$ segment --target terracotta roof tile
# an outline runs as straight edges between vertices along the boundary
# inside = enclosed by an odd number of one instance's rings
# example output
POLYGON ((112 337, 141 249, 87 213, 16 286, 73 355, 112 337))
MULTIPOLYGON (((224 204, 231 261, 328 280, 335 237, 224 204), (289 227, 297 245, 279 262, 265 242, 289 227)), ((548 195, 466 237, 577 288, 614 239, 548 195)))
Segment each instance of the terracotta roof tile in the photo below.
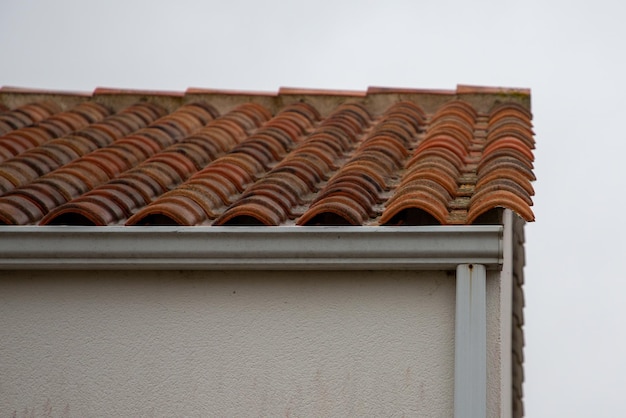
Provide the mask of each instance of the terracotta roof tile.
POLYGON ((426 90, 372 87, 365 92, 284 88, 273 94, 194 89, 181 93, 102 89, 86 95, 0 88, 0 224, 32 224, 141 225, 162 224, 189 225, 390 225, 467 224, 482 222, 498 207, 511 208, 527 221, 535 219, 532 212, 534 143, 529 90, 465 86, 455 90, 426 90))

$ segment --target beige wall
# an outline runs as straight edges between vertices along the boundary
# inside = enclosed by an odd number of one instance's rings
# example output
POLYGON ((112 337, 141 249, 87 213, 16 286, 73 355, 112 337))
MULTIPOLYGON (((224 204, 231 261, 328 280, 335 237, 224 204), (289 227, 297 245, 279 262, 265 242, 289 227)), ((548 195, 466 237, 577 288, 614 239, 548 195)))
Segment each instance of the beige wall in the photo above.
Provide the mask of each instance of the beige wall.
MULTIPOLYGON (((145 272, 0 272, 0 416, 100 416, 296 416, 403 416, 448 417, 453 415, 455 279, 444 272, 145 272)), ((489 274, 488 289, 488 415, 500 416, 499 287, 498 274, 489 274)))

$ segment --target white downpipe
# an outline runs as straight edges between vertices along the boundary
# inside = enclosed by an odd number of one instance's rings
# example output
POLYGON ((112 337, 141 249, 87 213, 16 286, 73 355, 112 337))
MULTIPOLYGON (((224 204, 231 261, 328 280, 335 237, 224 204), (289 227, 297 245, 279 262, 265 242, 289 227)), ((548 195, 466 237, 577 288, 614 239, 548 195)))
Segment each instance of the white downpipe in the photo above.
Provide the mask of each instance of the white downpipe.
POLYGON ((500 324, 501 358, 501 387, 500 391, 501 397, 501 418, 512 418, 513 397, 512 388, 512 347, 513 289, 513 212, 507 208, 504 212, 503 222, 504 226, 503 255, 503 263, 500 278, 500 309, 502 320, 500 324))
POLYGON ((456 297, 455 350, 455 379, 454 400, 455 418, 486 418, 486 389, 487 379, 486 356, 486 270, 484 265, 478 264, 462 264, 457 266, 456 297))

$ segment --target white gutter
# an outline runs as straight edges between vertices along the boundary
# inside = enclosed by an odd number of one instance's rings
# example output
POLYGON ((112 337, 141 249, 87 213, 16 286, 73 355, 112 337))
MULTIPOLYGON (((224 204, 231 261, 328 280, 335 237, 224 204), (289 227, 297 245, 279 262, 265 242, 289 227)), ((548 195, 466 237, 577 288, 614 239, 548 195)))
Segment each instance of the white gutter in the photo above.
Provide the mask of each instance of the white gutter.
POLYGON ((435 270, 440 269, 455 270, 457 265, 467 263, 481 264, 491 269, 500 269, 503 258, 502 226, 339 227, 179 227, 155 226, 124 227, 40 226, 1 226, 0 231, 0 269, 136 269, 219 270, 223 269, 338 270, 379 270, 388 269, 435 270))

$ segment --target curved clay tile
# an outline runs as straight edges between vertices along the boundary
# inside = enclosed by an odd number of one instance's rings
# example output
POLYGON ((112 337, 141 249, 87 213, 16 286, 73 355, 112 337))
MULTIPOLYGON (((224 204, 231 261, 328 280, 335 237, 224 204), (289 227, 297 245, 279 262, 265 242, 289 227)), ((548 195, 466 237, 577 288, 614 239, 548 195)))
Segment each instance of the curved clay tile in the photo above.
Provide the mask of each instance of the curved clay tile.
POLYGON ((210 104, 203 101, 197 102, 191 102, 186 104, 185 107, 189 111, 200 121, 201 125, 205 125, 209 122, 219 117, 220 115, 219 111, 215 107, 210 104))
POLYGON ((250 186, 237 202, 237 206, 250 202, 255 201, 256 198, 261 198, 267 200, 271 200, 276 206, 281 208, 284 216, 290 216, 292 208, 300 201, 298 196, 291 188, 292 193, 286 192, 279 183, 272 183, 263 181, 250 186))
POLYGON ((285 173, 285 175, 295 175, 307 188, 311 192, 316 191, 318 183, 326 178, 326 176, 322 177, 319 169, 311 166, 307 160, 300 158, 298 159, 291 159, 289 164, 278 166, 272 170, 272 174, 280 174, 285 173))
POLYGON ((193 200, 187 198, 183 195, 176 196, 165 196, 156 203, 147 207, 141 214, 136 214, 127 220, 127 225, 171 225, 192 226, 200 223, 207 217, 202 208, 193 200))
POLYGON ((456 180, 460 175, 462 167, 462 162, 459 160, 450 161, 450 154, 436 150, 430 150, 426 152, 415 155, 406 165, 406 172, 402 181, 411 176, 414 171, 426 169, 438 171, 456 180))
POLYGON ((119 219, 130 216, 130 209, 136 202, 127 193, 122 193, 118 190, 112 190, 93 192, 83 196, 78 200, 74 200, 58 207, 53 210, 41 220, 40 225, 54 224, 57 225, 94 225, 99 226, 108 225, 114 223, 119 219))
POLYGON ((346 198, 359 205, 371 217, 375 216, 375 212, 373 208, 378 202, 375 195, 371 194, 369 190, 362 187, 360 184, 351 182, 347 180, 342 182, 343 181, 334 182, 331 186, 327 187, 317 196, 317 200, 321 201, 325 199, 333 199, 334 197, 341 196, 346 198))
POLYGON ((0 174, 0 196, 4 195, 7 191, 13 190, 15 187, 15 181, 11 175, 2 174, 1 176, 0 174))
MULTIPOLYGON (((196 136, 186 138, 186 140, 171 147, 171 152, 177 152, 182 153, 195 160, 197 165, 197 170, 204 168, 207 163, 224 154, 224 147, 217 144, 217 141, 212 140, 216 138, 207 137, 203 138, 196 136)), ((233 139, 231 147, 236 143, 233 139)))
POLYGON ((256 196, 250 196, 243 198, 239 201, 237 206, 232 207, 214 221, 213 225, 229 225, 256 224, 256 222, 250 222, 250 220, 255 220, 260 224, 268 226, 278 226, 287 216, 285 209, 276 203, 276 200, 267 196, 260 195, 256 196))
POLYGON ((19 129, 32 124, 36 123, 61 111, 60 106, 52 102, 39 102, 25 105, 15 109, 6 111, 0 114, 0 135, 3 135, 13 130, 19 129))
POLYGON ((478 115, 475 109, 467 102, 460 100, 455 100, 448 102, 441 106, 431 120, 431 124, 435 124, 440 118, 452 117, 461 119, 466 122, 469 126, 473 126, 478 115))
MULTIPOLYGON (((89 185, 84 181, 84 177, 79 177, 72 174, 74 173, 66 172, 56 174, 52 176, 46 176, 41 179, 41 183, 54 190, 59 191, 64 197, 66 201, 68 201, 75 197, 80 195, 89 190, 89 185)), ((16 193, 20 193, 19 189, 16 193)), ((25 188, 27 191, 28 187, 25 188)))
MULTIPOLYGON (((257 130, 244 141, 240 141, 229 153, 216 159, 175 189, 158 198, 151 204, 141 209, 127 221, 127 224, 143 224, 148 221, 158 222, 157 212, 165 208, 171 211, 176 209, 171 205, 162 206, 162 198, 173 199, 187 199, 202 209, 202 214, 184 222, 198 224, 217 217, 221 209, 242 194, 246 187, 256 180, 285 156, 299 138, 310 126, 303 126, 302 121, 316 116, 316 111, 309 105, 299 103, 287 107, 257 130)), ((182 216, 171 213, 164 220, 181 220, 182 216)), ((247 108, 245 112, 259 111, 254 108, 247 108)))
MULTIPOLYGON (((128 172, 110 181, 101 187, 117 185, 123 187, 134 195, 141 198, 141 206, 151 201, 153 196, 154 196, 163 191, 162 190, 158 183, 144 172, 138 171, 131 172, 128 172)), ((80 198, 74 200, 75 203, 80 198)))
POLYGON ((7 167, 0 172, 0 177, 8 181, 2 191, 2 194, 4 194, 11 190, 15 189, 17 185, 19 185, 27 181, 26 173, 16 167, 7 167))
POLYGON ((230 110, 228 114, 217 120, 224 118, 235 121, 240 125, 244 127, 246 131, 251 131, 261 126, 272 118, 272 113, 264 106, 260 104, 251 102, 247 102, 237 106, 231 110, 230 110))
POLYGON ((156 183, 158 187, 155 194, 159 195, 169 190, 171 186, 176 184, 182 181, 182 179, 174 169, 166 164, 150 164, 132 170, 132 174, 138 174, 144 178, 149 177, 152 181, 149 183, 156 183))
POLYGON ((1 201, 0 202, 0 224, 5 225, 26 225, 32 223, 42 216, 43 214, 36 205, 29 201, 20 197, 12 196, 8 196, 1 201))
MULTIPOLYGON (((407 193, 404 197, 390 204, 380 218, 380 224, 385 225, 394 224, 399 220, 394 220, 399 216, 405 218, 407 213, 416 210, 422 210, 434 218, 440 224, 446 224, 448 215, 447 206, 433 197, 431 193, 426 191, 422 192, 407 193)), ((412 223, 408 219, 399 221, 402 224, 422 225, 412 223)))
POLYGON ((515 119, 524 121, 530 126, 532 118, 532 113, 528 109, 521 105, 517 103, 511 102, 506 102, 495 105, 490 111, 489 116, 490 124, 497 122, 502 118, 513 116, 515 119))
POLYGON ((115 205, 107 205, 108 202, 104 201, 97 196, 91 196, 82 200, 80 205, 76 205, 71 202, 55 209, 40 221, 39 225, 73 225, 96 226, 107 225, 111 223, 116 219, 123 215, 122 211, 115 205))
POLYGON ((409 150, 393 138, 387 137, 376 136, 367 141, 368 153, 375 155, 383 155, 391 160, 395 166, 400 166, 409 155, 409 150))
POLYGON ((385 172, 381 166, 377 164, 377 161, 373 160, 360 160, 356 161, 351 161, 342 168, 338 174, 345 175, 366 175, 376 183, 376 187, 386 191, 389 189, 388 173, 385 172))
POLYGON ((534 173, 532 171, 532 163, 529 167, 529 163, 523 161, 509 153, 504 153, 500 156, 497 156, 483 164, 481 164, 478 177, 478 181, 481 181, 484 177, 489 176, 495 171, 504 169, 516 172, 518 177, 519 178, 524 178, 530 182, 536 180, 534 173))
POLYGON ((306 141, 302 146, 298 148, 297 153, 298 156, 304 158, 311 158, 323 161, 326 166, 332 169, 336 169, 336 161, 342 154, 341 150, 337 147, 333 147, 333 146, 324 141, 306 141))
MULTIPOLYGON (((186 183, 178 188, 163 195, 163 197, 171 197, 172 199, 181 198, 189 199, 195 202, 198 206, 202 208, 205 214, 204 218, 214 219, 219 215, 218 210, 224 206, 231 204, 234 196, 239 193, 231 182, 223 178, 219 178, 212 181, 186 183)), ((151 206, 158 205, 158 201, 146 207, 143 211, 151 212, 151 206)), ((198 220, 196 223, 202 221, 198 220)))
POLYGON ((496 119, 488 119, 488 129, 491 133, 508 126, 513 127, 520 129, 526 132, 532 136, 534 133, 532 127, 532 123, 530 119, 526 119, 519 113, 515 112, 501 115, 496 119))
POLYGON ((264 140, 258 137, 256 137, 247 141, 236 148, 236 151, 248 154, 259 161, 264 166, 266 170, 277 161, 281 160, 285 155, 287 151, 281 144, 271 138, 267 138, 264 140))
POLYGON ((464 162, 468 152, 464 146, 454 138, 449 136, 436 136, 422 142, 415 151, 414 155, 418 155, 423 154, 427 151, 431 150, 435 150, 448 155, 447 159, 450 161, 461 161, 460 167, 464 166, 464 162))
POLYGON ((5 126, 7 126, 9 131, 18 129, 27 126, 33 122, 29 117, 23 114, 18 111, 16 111, 9 113, 5 114, 0 117, 0 121, 2 121, 5 126))
POLYGON ((70 132, 81 129, 89 124, 89 120, 83 116, 77 113, 67 112, 55 115, 48 119, 41 122, 40 125, 47 125, 47 123, 52 123, 53 125, 62 126, 62 132, 70 132))
POLYGON ((43 149, 55 148, 65 150, 67 155, 72 155, 74 159, 87 154, 97 149, 97 146, 93 142, 86 138, 81 136, 68 135, 61 138, 58 138, 48 142, 40 147, 33 149, 28 152, 17 157, 10 161, 4 163, 8 164, 12 161, 22 161, 27 160, 38 153, 43 149), (68 148, 71 152, 67 152, 68 148))
POLYGON ((323 120, 323 124, 336 126, 354 134, 360 133, 364 127, 369 125, 372 117, 365 107, 363 105, 356 103, 345 103, 340 105, 328 116, 323 120))
POLYGON ((69 165, 59 169, 55 172, 55 176, 68 175, 86 185, 88 190, 109 179, 108 173, 97 166, 85 165, 69 165))
POLYGON ((71 109, 71 112, 78 114, 82 117, 87 120, 89 124, 94 123, 108 116, 111 112, 109 108, 101 104, 93 102, 88 101, 82 103, 75 107, 71 109))
POLYGON ((368 126, 372 118, 369 114, 363 107, 356 104, 343 104, 337 108, 334 112, 325 119, 323 123, 326 126, 332 126, 340 129, 352 138, 361 133, 366 126, 368 126))
POLYGON ((314 190, 310 185, 295 173, 284 171, 274 170, 250 189, 250 193, 254 193, 258 192, 263 193, 267 190, 271 194, 281 194, 291 201, 292 206, 288 210, 291 213, 295 205, 301 205, 305 203, 306 196, 314 190))
POLYGON ((405 165, 406 170, 398 185, 387 202, 380 220, 380 224, 411 224, 422 222, 432 225, 433 219, 440 224, 448 224, 449 204, 457 195, 461 176, 466 170, 466 160, 469 155, 469 150, 474 138, 474 128, 478 115, 472 106, 462 101, 453 101, 445 104, 438 109, 426 131, 425 136, 405 165), (429 214, 424 216, 419 213, 429 214))
MULTIPOLYGON (((389 224, 400 215, 405 214, 413 210, 422 210, 436 219, 439 224, 447 224, 448 213, 447 202, 437 198, 436 194, 426 186, 420 188, 417 184, 414 189, 403 192, 402 197, 397 199, 387 206, 380 219, 380 224, 384 225, 389 224)), ((407 219, 402 224, 412 224, 407 219)))
POLYGON ((297 102, 288 105, 280 109, 279 115, 282 117, 292 117, 288 114, 293 113, 299 114, 303 116, 308 120, 310 125, 314 124, 314 123, 320 119, 320 115, 316 108, 308 103, 301 102, 297 102))
POLYGON ((215 191, 215 183, 211 183, 213 190, 207 187, 203 188, 201 184, 188 185, 184 185, 176 189, 161 196, 158 200, 143 208, 132 216, 126 221, 126 225, 176 224, 186 226, 196 225, 208 218, 213 218, 217 216, 214 210, 224 205, 222 198, 215 191), (184 209, 193 206, 199 208, 200 210, 191 211, 184 209), (177 209, 180 202, 186 202, 181 204, 182 210, 177 209))
POLYGON ((33 126, 18 130, 9 134, 3 138, 3 143, 7 137, 15 138, 19 138, 26 142, 30 144, 29 148, 36 147, 51 139, 50 135, 42 128, 38 126, 33 126))
POLYGON ((509 164, 520 166, 532 171, 534 165, 532 161, 527 159, 526 155, 519 152, 517 150, 504 148, 493 152, 478 164, 477 171, 479 176, 486 170, 492 170, 494 165, 509 164))
POLYGON ((68 132, 79 130, 91 124, 102 120, 113 113, 109 108, 100 104, 90 102, 86 102, 78 105, 73 108, 63 112, 57 113, 41 121, 40 124, 44 125, 50 122, 52 123, 57 122, 65 126, 65 130, 68 132))
MULTIPOLYGON (((399 189, 415 182, 418 182, 424 180, 430 180, 435 182, 447 191, 450 197, 456 195, 458 187, 456 176, 452 176, 449 172, 443 170, 440 166, 432 165, 423 165, 407 174, 402 180, 398 188, 399 189)), ((395 193, 392 198, 395 198, 395 193)))
POLYGON ((264 125, 264 129, 267 133, 271 131, 267 128, 276 128, 279 135, 283 135, 286 133, 289 138, 289 142, 293 142, 305 132, 303 125, 299 124, 306 121, 303 116, 297 113, 291 112, 289 118, 285 117, 280 119, 273 119, 269 121, 264 125))
POLYGON ((329 173, 336 168, 336 162, 350 147, 350 138, 354 138, 357 133, 362 131, 369 122, 370 115, 359 106, 342 105, 324 120, 321 125, 304 140, 271 171, 248 189, 223 215, 216 219, 213 225, 239 224, 278 225, 295 216, 293 212, 295 205, 304 204, 307 195, 317 189, 317 184, 328 177, 329 173))
POLYGON ((60 190, 56 190, 49 187, 43 182, 41 183, 34 183, 25 188, 18 189, 14 194, 28 199, 36 204, 43 212, 47 212, 53 208, 65 202, 65 197, 60 190))
MULTIPOLYGON (((82 157, 38 179, 33 183, 16 190, 12 193, 17 195, 30 191, 35 184, 41 187, 44 193, 58 193, 63 196, 64 204, 82 195, 92 189, 108 181, 113 177, 134 166, 161 149, 163 144, 174 143, 176 139, 163 137, 163 133, 159 134, 155 133, 154 128, 158 131, 159 127, 169 126, 172 121, 176 122, 181 120, 179 113, 185 115, 191 112, 197 113, 199 108, 195 107, 190 111, 190 106, 182 106, 179 110, 154 122, 150 128, 144 128, 132 135, 116 141, 110 146, 95 151, 86 157, 82 157), (149 135, 144 135, 149 129, 153 129, 149 135)), ((142 173, 152 188, 157 188, 161 194, 164 188, 170 183, 167 174, 155 170, 142 173)), ((194 117, 192 121, 186 120, 171 129, 163 130, 171 132, 174 136, 200 125, 200 121, 194 117)), ((46 207, 42 215, 49 213, 55 207, 46 207)), ((147 114, 152 114, 153 106, 149 106, 147 114)), ((4 195, 0 200, 2 201, 12 195, 4 195)))
POLYGON ((459 142, 464 148, 468 148, 473 140, 473 129, 460 125, 458 120, 448 120, 444 123, 441 123, 436 126, 429 128, 424 141, 441 136, 449 138, 450 137, 459 142))
POLYGON ((301 173, 301 178, 312 181, 316 184, 323 180, 326 180, 333 167, 326 159, 318 158, 306 152, 303 153, 299 152, 293 155, 287 160, 283 166, 287 166, 296 170, 296 172, 301 173))
POLYGON ((158 169, 174 171, 179 178, 187 178, 190 173, 194 173, 196 170, 194 161, 183 154, 172 152, 163 152, 153 156, 148 159, 140 166, 135 169, 140 170, 145 167, 154 166, 158 169))
MULTIPOLYGON (((74 134, 50 140, 40 146, 31 149, 17 156, 6 161, 0 165, 0 177, 5 176, 4 172, 13 169, 10 167, 29 166, 39 168, 36 173, 25 173, 20 182, 16 183, 10 188, 3 188, 2 192, 6 193, 14 189, 25 185, 39 177, 48 173, 80 157, 88 154, 101 146, 107 145, 121 136, 123 132, 115 129, 111 130, 110 122, 133 114, 138 107, 142 109, 143 105, 133 105, 116 115, 108 117, 85 129, 74 134), (105 137, 94 137, 93 132, 99 132, 97 127, 108 127, 113 136, 105 137)), ((106 116, 106 108, 91 106, 92 110, 99 111, 101 115, 106 116)), ((88 158, 97 165, 102 165, 99 158, 92 156, 88 158)), ((110 172, 111 177, 116 172, 110 172)))
POLYGON ((475 201, 480 201, 492 194, 496 194, 502 191, 506 191, 517 196, 529 206, 533 205, 531 197, 521 185, 514 179, 503 178, 499 178, 484 185, 479 189, 476 190, 470 201, 470 209, 475 201))
POLYGON ((2 154, 8 155, 8 159, 23 152, 27 150, 31 145, 31 141, 24 141, 23 136, 13 135, 9 135, 9 138, 3 138, 3 143, 0 143, 0 148, 6 151, 2 154))
POLYGON ((114 141, 117 137, 110 131, 105 128, 103 128, 103 124, 93 124, 87 128, 78 132, 74 133, 74 136, 80 136, 85 138, 91 141, 96 144, 98 148, 107 146, 114 141))
POLYGON ((418 133, 418 131, 414 131, 410 125, 396 122, 384 122, 378 125, 377 125, 372 135, 379 137, 390 137, 400 141, 404 147, 411 147, 413 144, 413 139, 418 133))
POLYGON ((393 105, 393 109, 387 114, 394 116, 394 117, 398 114, 409 114, 415 122, 415 129, 419 128, 426 120, 426 115, 422 108, 414 102, 406 100, 397 102, 393 105))
POLYGON ((491 154, 495 154, 497 151, 506 149, 507 150, 511 150, 523 155, 527 161, 534 161, 534 156, 531 149, 523 142, 517 138, 506 136, 508 137, 501 137, 496 140, 491 142, 485 147, 483 151, 482 158, 487 159, 491 154))
MULTIPOLYGON (((207 162, 223 152, 214 147, 201 147, 196 144, 213 140, 216 132, 220 135, 221 145, 226 147, 230 141, 230 148, 237 144, 246 133, 247 128, 240 124, 246 121, 263 120, 258 114, 255 120, 246 115, 252 110, 259 112, 259 107, 241 106, 228 114, 221 120, 212 121, 179 143, 174 144, 163 151, 147 159, 115 180, 116 184, 125 179, 124 187, 130 192, 139 193, 144 197, 142 202, 119 201, 108 189, 110 183, 92 191, 70 202, 72 209, 63 212, 78 211, 82 205, 92 201, 94 195, 102 195, 101 202, 107 202, 109 214, 114 212, 117 205, 121 211, 115 212, 115 217, 108 218, 107 223, 113 223, 127 218, 134 209, 185 180, 207 162), (199 155, 194 155, 193 159, 183 152, 186 146, 192 146, 195 151, 199 151, 199 155), (225 123, 229 126, 228 130, 223 130, 225 123), (243 117, 233 118, 238 115, 243 117)), ((196 214, 204 212, 205 207, 187 196, 166 193, 160 200, 160 205, 152 205, 150 211, 143 214, 151 219, 143 219, 140 215, 128 221, 133 222, 139 219, 138 223, 156 222, 155 217, 166 223, 171 223, 177 217, 171 213, 172 201, 183 198, 182 208, 188 215, 192 213, 196 214), (169 211, 167 216, 163 208, 169 211), (189 212, 192 207, 197 209, 189 212)), ((242 183, 253 181, 246 169, 245 158, 240 149, 237 160, 234 165, 232 160, 222 159, 221 166, 229 165, 228 169, 224 170, 228 177, 239 172, 239 178, 231 177, 230 184, 243 189, 242 183)), ((213 172, 220 171, 220 164, 211 167, 213 172)), ((50 222, 59 222, 54 215, 50 218, 50 222)), ((220 184, 214 181, 212 187, 220 184)), ((235 193, 237 189, 233 188, 231 193, 235 193)))
POLYGON ((467 223, 470 224, 474 222, 479 216, 497 207, 504 207, 510 209, 518 214, 524 219, 529 222, 534 221, 534 215, 527 201, 519 196, 514 192, 507 190, 496 190, 480 199, 475 199, 469 209, 467 217, 467 223))
POLYGON ((530 149, 535 149, 535 143, 533 135, 532 130, 522 126, 514 124, 507 124, 494 129, 489 131, 489 135, 487 139, 486 146, 493 142, 503 137, 512 137, 516 138, 520 140, 530 149))
POLYGON ((242 120, 237 120, 234 116, 240 113, 235 109, 235 115, 230 113, 210 123, 210 129, 207 131, 208 126, 193 135, 202 136, 208 134, 215 135, 221 138, 238 138, 246 136, 250 132, 259 127, 258 126, 246 127, 250 124, 242 120))
POLYGON ((355 203, 352 199, 342 196, 333 195, 325 198, 324 200, 312 205, 307 212, 298 219, 297 225, 322 225, 335 224, 352 225, 356 226, 361 225, 369 218, 368 214, 360 205, 355 203))
POLYGON ((69 134, 74 131, 87 127, 91 122, 91 118, 98 118, 97 121, 104 119, 111 112, 106 108, 97 104, 98 112, 94 112, 89 118, 83 115, 80 110, 82 106, 86 110, 95 110, 93 106, 88 106, 84 105, 79 105, 74 109, 64 112, 58 113, 40 121, 37 125, 23 127, 0 137, 0 156, 0 162, 9 158, 14 157, 26 151, 45 143, 46 141, 69 134))
POLYGON ((135 208, 143 206, 149 202, 150 195, 146 193, 146 189, 136 188, 134 183, 128 181, 124 182, 123 179, 117 179, 92 191, 91 193, 97 193, 107 198, 119 207, 124 213, 124 219, 131 216, 135 208))
MULTIPOLYGON (((23 143, 24 149, 35 147, 51 139, 52 137, 49 132, 39 126, 29 126, 9 133, 1 137, 0 145, 0 149, 6 148, 11 149, 11 144, 14 142, 23 143)), ((13 151, 8 154, 9 158, 16 155, 21 151, 13 151)))
POLYGON ((309 121, 309 125, 311 125, 315 122, 321 119, 319 112, 310 104, 302 102, 297 103, 293 103, 282 109, 280 113, 291 112, 299 114, 305 117, 309 121))
POLYGON ((496 166, 487 173, 483 172, 476 183, 475 188, 476 190, 480 190, 488 184, 493 183, 501 179, 507 179, 515 182, 530 196, 534 196, 534 189, 530 181, 534 180, 534 176, 530 170, 526 171, 522 171, 518 166, 504 165, 506 166, 496 166), (529 178, 529 172, 531 177, 533 178, 529 178))
POLYGON ((347 134, 339 128, 331 125, 326 125, 324 124, 314 131, 316 132, 310 136, 312 142, 313 138, 317 141, 323 142, 329 146, 339 148, 339 152, 342 153, 351 150, 356 140, 356 136, 351 136, 347 134))
POLYGON ((260 139, 262 143, 266 143, 268 147, 273 147, 278 153, 283 152, 287 152, 293 144, 295 139, 291 137, 288 133, 275 125, 274 126, 265 128, 265 127, 260 131, 255 132, 250 138, 250 140, 260 139))
POLYGON ((477 180, 474 192, 469 205, 467 222, 474 222, 483 214, 497 207, 505 207, 514 211, 528 221, 534 220, 531 208, 534 191, 530 182, 534 180, 534 176, 532 172, 534 157, 532 150, 534 146, 530 112, 519 105, 511 103, 498 106, 491 111, 489 117, 486 143, 479 163, 477 167, 477 180))
POLYGON ((414 128, 412 141, 406 138, 407 132, 412 132, 401 128, 395 130, 389 128, 395 123, 404 128, 410 121, 410 115, 413 111, 417 115, 414 120, 421 121, 424 115, 402 102, 391 106, 385 113, 378 124, 374 126, 369 136, 361 142, 348 162, 344 164, 319 193, 308 209, 297 221, 298 225, 323 223, 327 221, 335 223, 342 222, 361 225, 371 218, 375 217, 377 213, 374 206, 380 202, 380 195, 377 191, 388 189, 390 181, 401 167, 409 152, 408 148, 413 146, 418 128, 414 128), (357 180, 356 177, 366 175, 376 191, 357 180), (379 125, 385 125, 384 129, 377 130, 379 125))

